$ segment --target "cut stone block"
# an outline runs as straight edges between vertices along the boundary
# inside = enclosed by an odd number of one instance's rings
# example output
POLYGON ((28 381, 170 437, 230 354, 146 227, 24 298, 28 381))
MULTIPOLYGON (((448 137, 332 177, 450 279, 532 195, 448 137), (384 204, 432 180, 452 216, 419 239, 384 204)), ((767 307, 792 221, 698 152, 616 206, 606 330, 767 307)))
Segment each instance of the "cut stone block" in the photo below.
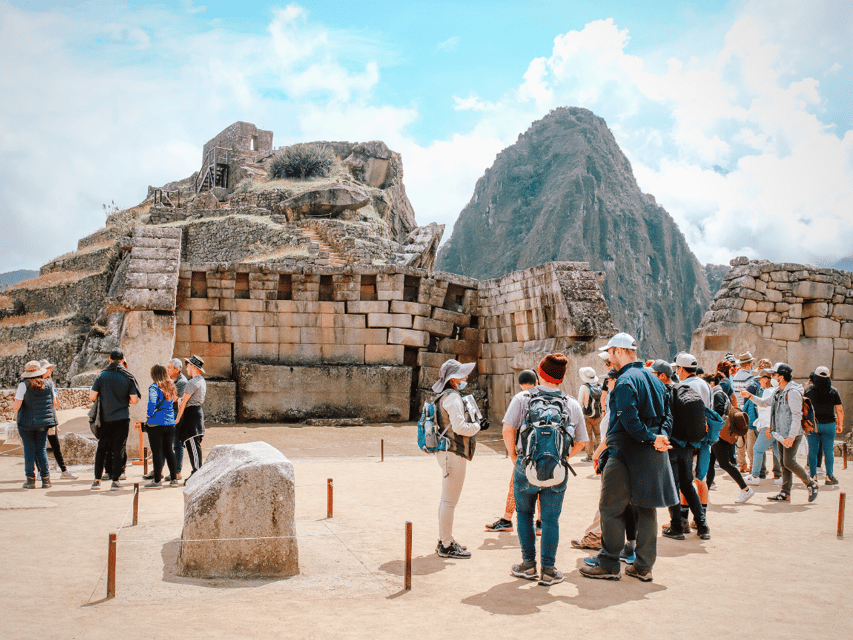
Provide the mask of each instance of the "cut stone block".
POLYGON ((388 330, 388 343, 420 348, 426 348, 429 344, 429 333, 422 331, 417 331, 410 329, 392 328, 388 330))
POLYGON ((829 318, 819 317, 811 317, 803 321, 804 332, 806 336, 818 338, 833 338, 840 337, 840 323, 829 318))

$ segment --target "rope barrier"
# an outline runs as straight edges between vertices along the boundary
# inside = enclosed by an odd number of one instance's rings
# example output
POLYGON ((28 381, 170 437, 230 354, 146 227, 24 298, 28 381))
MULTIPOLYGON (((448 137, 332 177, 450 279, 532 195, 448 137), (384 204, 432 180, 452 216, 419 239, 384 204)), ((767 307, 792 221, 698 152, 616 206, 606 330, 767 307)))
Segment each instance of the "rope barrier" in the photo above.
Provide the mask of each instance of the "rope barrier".
MULTIPOLYGON (((299 534, 287 536, 273 536, 226 538, 200 539, 177 540, 181 543, 202 542, 234 542, 285 539, 335 537, 339 535, 362 535, 380 533, 394 532, 399 531, 399 527, 394 529, 388 529, 342 532, 344 531, 314 534, 299 534)), ((119 540, 122 544, 131 543, 148 543, 161 545, 173 541, 169 540, 128 539, 130 540, 119 540)), ((327 523, 323 523, 328 528, 327 523)))

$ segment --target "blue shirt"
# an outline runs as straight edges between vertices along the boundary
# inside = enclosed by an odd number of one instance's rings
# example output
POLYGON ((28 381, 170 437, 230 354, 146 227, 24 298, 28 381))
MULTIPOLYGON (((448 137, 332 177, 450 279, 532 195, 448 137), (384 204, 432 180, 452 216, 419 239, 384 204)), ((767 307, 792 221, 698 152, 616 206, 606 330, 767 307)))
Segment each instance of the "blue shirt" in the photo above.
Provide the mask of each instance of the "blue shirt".
POLYGON ((152 383, 149 388, 148 393, 147 424, 153 426, 174 425, 175 421, 174 406, 172 402, 167 401, 163 392, 156 383, 152 383))
POLYGON ((636 361, 626 365, 619 371, 615 386, 609 397, 610 420, 607 435, 607 446, 617 448, 622 444, 629 443, 629 438, 639 442, 652 444, 658 434, 663 434, 669 437, 672 429, 672 419, 667 402, 665 386, 649 370, 645 369, 642 362, 636 361))

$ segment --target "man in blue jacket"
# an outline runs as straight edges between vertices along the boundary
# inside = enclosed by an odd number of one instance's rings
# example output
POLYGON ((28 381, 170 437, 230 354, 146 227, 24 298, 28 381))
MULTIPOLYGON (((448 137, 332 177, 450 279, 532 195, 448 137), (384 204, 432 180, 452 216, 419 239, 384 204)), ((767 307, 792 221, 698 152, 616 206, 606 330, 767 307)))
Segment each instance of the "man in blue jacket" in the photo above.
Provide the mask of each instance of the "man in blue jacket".
POLYGON ((656 508, 674 506, 679 501, 667 452, 671 447, 669 440, 673 421, 666 403, 666 388, 637 358, 637 343, 629 334, 619 332, 600 351, 607 351, 610 361, 618 370, 618 378, 608 401, 610 420, 606 438, 610 456, 603 473, 600 503, 602 544, 596 566, 581 567, 580 572, 584 577, 615 580, 621 578, 619 555, 625 544, 625 509, 631 503, 639 513, 635 563, 626 567, 625 573, 644 581, 652 581, 652 568, 656 559, 657 519, 656 508))

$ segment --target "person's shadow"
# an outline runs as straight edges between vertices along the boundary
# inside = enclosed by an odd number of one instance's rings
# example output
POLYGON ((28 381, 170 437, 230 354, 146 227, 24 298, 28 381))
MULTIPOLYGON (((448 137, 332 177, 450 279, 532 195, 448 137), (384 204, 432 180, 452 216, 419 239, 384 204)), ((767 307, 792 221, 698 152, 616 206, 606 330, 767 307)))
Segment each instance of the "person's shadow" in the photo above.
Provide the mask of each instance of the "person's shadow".
MULTIPOLYGON (((574 584, 577 589, 577 594, 572 596, 556 595, 554 590, 560 590, 560 584, 547 588, 539 586, 536 582, 518 578, 494 586, 484 592, 473 595, 461 600, 463 604, 477 606, 490 613, 505 615, 526 615, 540 612, 542 608, 555 602, 561 602, 588 610, 600 610, 632 601, 646 599, 649 594, 665 590, 666 586, 644 582, 625 576, 619 582, 584 578, 577 569, 565 575, 565 583, 574 584)), ((578 560, 578 567, 582 564, 582 560, 578 560)))

